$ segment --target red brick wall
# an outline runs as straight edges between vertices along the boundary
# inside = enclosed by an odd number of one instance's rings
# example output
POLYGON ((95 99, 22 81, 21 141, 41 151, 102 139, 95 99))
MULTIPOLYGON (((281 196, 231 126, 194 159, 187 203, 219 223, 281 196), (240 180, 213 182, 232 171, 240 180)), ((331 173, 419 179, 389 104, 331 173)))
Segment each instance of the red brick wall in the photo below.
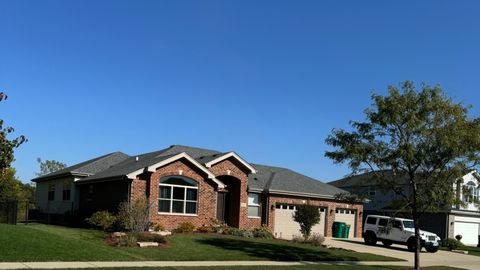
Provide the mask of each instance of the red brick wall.
POLYGON ((130 201, 133 202, 141 198, 146 198, 147 190, 147 182, 146 180, 142 180, 138 178, 133 180, 132 181, 131 186, 130 201))
MULTIPOLYGON (((313 205, 327 208, 326 216, 327 220, 326 226, 327 226, 327 237, 332 236, 332 229, 333 223, 335 219, 335 212, 336 208, 349 209, 355 209, 356 211, 357 224, 356 229, 356 237, 361 237, 362 233, 362 224, 363 204, 349 204, 332 201, 316 199, 310 199, 309 202, 313 205)), ((269 196, 269 207, 268 228, 273 232, 275 220, 275 206, 277 203, 294 204, 303 204, 307 199, 293 197, 283 196, 269 196)))
POLYGON ((209 170, 217 177, 222 176, 231 176, 236 178, 241 181, 240 188, 240 209, 239 224, 239 228, 248 228, 257 227, 261 225, 261 221, 258 219, 248 219, 248 195, 247 191, 248 181, 248 169, 236 161, 236 159, 231 157, 218 163, 213 165, 209 170))
POLYGON ((211 219, 216 217, 217 193, 215 190, 215 185, 211 180, 206 178, 205 173, 199 170, 188 161, 185 158, 157 169, 150 177, 150 202, 151 206, 150 215, 151 222, 162 224, 168 230, 172 230, 178 227, 179 224, 183 222, 190 222, 197 227, 204 225, 208 225, 211 223, 211 219), (175 176, 177 175, 182 175, 192 179, 198 183, 198 194, 197 215, 193 216, 189 216, 168 214, 158 214, 159 180, 166 176, 175 176), (179 173, 181 169, 182 174, 179 173))

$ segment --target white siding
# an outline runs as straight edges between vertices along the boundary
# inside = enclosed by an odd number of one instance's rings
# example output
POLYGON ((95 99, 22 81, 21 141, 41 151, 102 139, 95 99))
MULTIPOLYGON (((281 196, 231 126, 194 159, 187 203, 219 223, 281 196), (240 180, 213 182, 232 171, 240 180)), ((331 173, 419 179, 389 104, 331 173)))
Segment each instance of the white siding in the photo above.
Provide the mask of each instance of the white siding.
POLYGON ((36 203, 36 207, 43 213, 62 214, 68 211, 75 210, 78 208, 78 204, 73 205, 75 198, 75 188, 74 181, 73 177, 64 178, 58 179, 39 182, 36 185, 36 197, 35 195, 36 203), (70 200, 63 200, 63 186, 64 180, 71 181, 70 185, 71 191, 70 196, 70 200), (53 202, 48 200, 48 192, 50 183, 55 183, 55 194, 53 202))

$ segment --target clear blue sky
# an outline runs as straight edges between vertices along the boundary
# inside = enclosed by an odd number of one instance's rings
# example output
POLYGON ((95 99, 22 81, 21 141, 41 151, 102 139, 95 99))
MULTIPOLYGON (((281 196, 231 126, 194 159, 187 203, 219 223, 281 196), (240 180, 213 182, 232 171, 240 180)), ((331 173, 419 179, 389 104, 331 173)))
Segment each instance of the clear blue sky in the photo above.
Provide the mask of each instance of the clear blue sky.
POLYGON ((119 150, 132 155, 164 148, 172 144, 183 144, 227 151, 234 150, 249 161, 287 167, 324 181, 337 179, 349 173, 345 166, 337 166, 324 157, 326 135, 334 128, 347 127, 349 119, 363 120, 362 110, 369 105, 372 91, 384 93, 386 86, 406 79, 440 85, 457 101, 474 105, 473 113, 479 114, 480 86, 480 3, 475 1, 112 1, 10 1, 0 0, 0 90, 9 93, 8 101, 0 103, 0 118, 16 128, 17 134, 25 134, 30 140, 16 151, 15 166, 22 181, 29 181, 38 169, 35 158, 60 160, 70 165, 103 154, 119 150))

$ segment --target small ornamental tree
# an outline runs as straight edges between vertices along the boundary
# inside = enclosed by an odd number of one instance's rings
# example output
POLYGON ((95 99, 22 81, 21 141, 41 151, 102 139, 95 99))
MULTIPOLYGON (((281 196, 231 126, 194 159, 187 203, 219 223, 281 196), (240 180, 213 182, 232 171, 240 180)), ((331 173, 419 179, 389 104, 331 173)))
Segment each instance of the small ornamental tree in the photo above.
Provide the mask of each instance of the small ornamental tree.
POLYGON ((415 237, 410 244, 415 251, 414 269, 420 269, 420 232, 419 219, 423 213, 436 211, 451 207, 459 203, 458 193, 453 189, 457 182, 464 174, 477 166, 480 160, 480 118, 469 116, 469 108, 453 101, 445 95, 439 86, 431 87, 422 83, 421 88, 418 92, 414 84, 407 80, 400 85, 400 89, 390 85, 388 95, 373 94, 371 107, 365 110, 366 119, 361 122, 351 121, 351 130, 334 129, 325 141, 335 149, 325 153, 336 163, 347 163, 354 173, 369 172, 377 183, 385 190, 392 191, 402 200, 403 207, 396 205, 409 212, 414 221, 415 237), (405 183, 407 188, 401 188, 405 183))
POLYGON ((320 212, 318 207, 312 205, 306 204, 304 205, 299 205, 293 215, 294 220, 300 225, 300 230, 305 240, 307 240, 310 236, 312 227, 320 222, 320 212))

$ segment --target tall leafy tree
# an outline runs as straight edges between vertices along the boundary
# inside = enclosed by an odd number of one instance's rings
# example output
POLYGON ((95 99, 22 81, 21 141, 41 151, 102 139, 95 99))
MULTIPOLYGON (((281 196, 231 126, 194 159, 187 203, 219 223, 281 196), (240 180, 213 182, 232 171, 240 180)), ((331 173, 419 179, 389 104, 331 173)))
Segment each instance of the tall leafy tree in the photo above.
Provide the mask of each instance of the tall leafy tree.
POLYGON ((347 163, 354 173, 371 172, 379 183, 387 189, 394 191, 403 201, 403 208, 409 211, 414 221, 415 231, 415 252, 414 269, 420 269, 420 236, 419 219, 424 213, 450 207, 459 202, 453 187, 464 173, 479 164, 480 142, 480 119, 469 115, 469 108, 448 98, 439 86, 432 87, 422 83, 418 91, 412 81, 404 81, 399 88, 390 85, 387 95, 372 94, 372 106, 365 110, 366 119, 360 122, 352 121, 350 130, 334 129, 325 142, 333 147, 334 151, 327 151, 325 155, 338 163, 347 163), (399 188, 400 184, 406 184, 408 188, 399 188))
POLYGON ((40 172, 36 173, 35 172, 36 176, 41 176, 46 175, 50 173, 52 173, 67 167, 68 166, 64 163, 54 160, 48 160, 42 161, 41 158, 37 158, 37 162, 39 163, 40 168, 40 172))
MULTIPOLYGON (((9 135, 14 132, 14 128, 9 126, 4 127, 4 121, 0 118, 0 174, 4 174, 14 160, 14 152, 15 148, 19 147, 22 143, 26 142, 26 138, 22 135, 12 139, 9 138, 9 135)), ((7 96, 4 92, 0 92, 0 102, 6 100, 7 100, 7 96)))

